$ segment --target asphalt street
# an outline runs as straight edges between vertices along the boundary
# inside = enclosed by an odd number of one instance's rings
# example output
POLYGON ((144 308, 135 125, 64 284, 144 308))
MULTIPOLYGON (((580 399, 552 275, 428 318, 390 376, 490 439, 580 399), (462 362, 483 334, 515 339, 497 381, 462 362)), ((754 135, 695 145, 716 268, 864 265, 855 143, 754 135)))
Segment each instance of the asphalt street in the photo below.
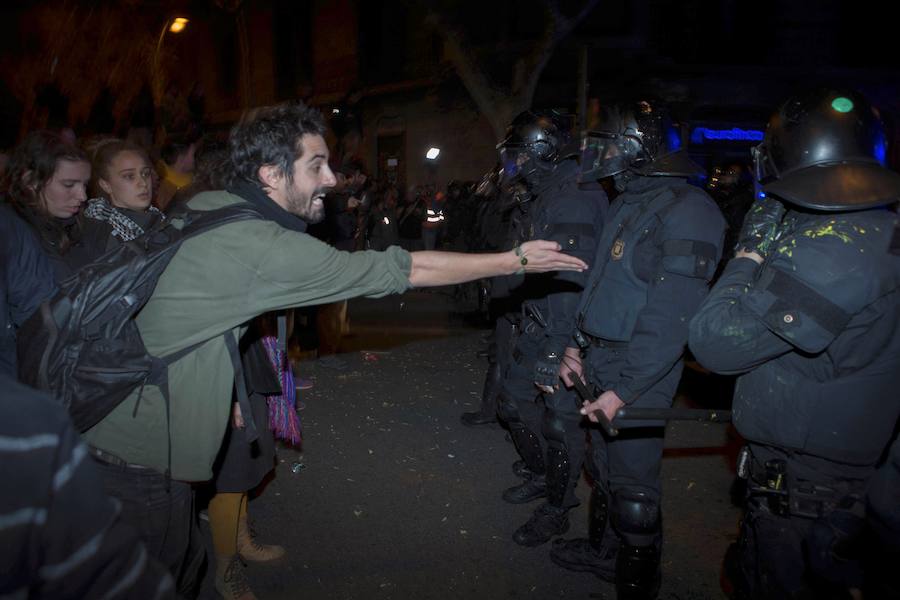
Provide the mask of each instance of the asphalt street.
MULTIPOLYGON (((249 565, 247 573, 254 591, 260 599, 341 600, 527 598, 616 598, 612 587, 592 575, 567 572, 549 561, 549 544, 535 548, 518 547, 510 538, 514 530, 526 521, 537 504, 509 505, 500 498, 502 490, 519 482, 509 468, 518 456, 500 427, 473 429, 460 424, 459 414, 477 408, 487 361, 477 356, 488 330, 473 326, 456 314, 449 293, 442 290, 412 292, 403 296, 350 302, 351 336, 344 341, 346 369, 337 371, 308 360, 298 364, 301 374, 315 381, 314 389, 302 392, 303 449, 281 448, 274 478, 250 506, 261 541, 285 544, 288 556, 272 565, 249 565)), ((678 421, 668 426, 663 470, 664 502, 663 583, 660 598, 685 599, 725 598, 719 586, 720 560, 735 535, 739 513, 728 498, 738 441, 729 426, 678 421)), ((690 396, 680 395, 677 406, 723 405, 722 392, 708 378, 689 373, 690 396)), ((572 511, 569 537, 586 535, 588 491, 583 478, 577 489, 583 504, 572 511)))

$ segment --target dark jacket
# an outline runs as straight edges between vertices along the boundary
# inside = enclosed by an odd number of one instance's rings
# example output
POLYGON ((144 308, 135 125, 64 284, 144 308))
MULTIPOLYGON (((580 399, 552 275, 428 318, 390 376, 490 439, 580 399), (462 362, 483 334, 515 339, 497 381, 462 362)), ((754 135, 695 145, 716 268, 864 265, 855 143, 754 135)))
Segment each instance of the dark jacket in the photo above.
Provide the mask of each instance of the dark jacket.
POLYGON ((74 271, 89 263, 124 242, 137 238, 160 221, 165 219, 162 212, 151 206, 147 211, 137 211, 113 206, 105 198, 97 198, 89 201, 82 215, 82 226, 80 243, 66 254, 65 260, 74 271))
MULTIPOLYGON (((531 218, 525 239, 541 239, 558 242, 563 252, 582 259, 590 265, 593 261, 596 245, 608 207, 608 201, 603 190, 585 191, 578 187, 579 166, 574 160, 565 160, 534 189, 535 198, 530 205, 531 218)), ((527 277, 519 292, 525 303, 525 317, 534 321, 541 336, 539 361, 558 362, 567 346, 573 346, 572 336, 575 326, 576 308, 590 272, 562 271, 527 277)))
POLYGON ((597 382, 604 390, 613 390, 625 404, 632 404, 680 365, 688 336, 688 323, 708 292, 708 286, 721 253, 726 224, 718 208, 705 192, 676 177, 637 177, 612 203, 591 269, 591 275, 578 309, 578 327, 589 336, 625 346, 623 364, 619 371, 597 382))
POLYGON ((42 301, 52 296, 56 288, 53 269, 31 227, 26 223, 8 206, 0 205, 0 373, 16 376, 16 351, 15 338, 16 330, 38 307, 42 301))
POLYGON ((75 269, 70 265, 71 257, 68 256, 70 252, 77 251, 81 244, 82 230, 82 221, 80 215, 64 219, 41 215, 27 209, 16 210, 19 217, 30 226, 38 241, 40 247, 50 264, 54 274, 55 281, 60 282, 73 274, 75 269))
POLYGON ((5 490, 0 496, 0 565, 0 596, 12 598, 86 598, 149 599, 175 598, 173 579, 147 550, 134 531, 124 525, 120 518, 121 504, 105 495, 101 478, 64 409, 50 398, 8 378, 0 375, 0 457, 0 476, 5 490))
POLYGON ((739 374, 734 399, 734 423, 740 433, 750 441, 771 445, 849 465, 871 467, 880 458, 890 440, 900 413, 900 396, 896 388, 900 364, 900 257, 886 253, 897 217, 886 209, 836 214, 788 213, 779 229, 777 244, 761 266, 748 258, 733 259, 691 324, 690 347, 699 361, 713 372, 739 374))

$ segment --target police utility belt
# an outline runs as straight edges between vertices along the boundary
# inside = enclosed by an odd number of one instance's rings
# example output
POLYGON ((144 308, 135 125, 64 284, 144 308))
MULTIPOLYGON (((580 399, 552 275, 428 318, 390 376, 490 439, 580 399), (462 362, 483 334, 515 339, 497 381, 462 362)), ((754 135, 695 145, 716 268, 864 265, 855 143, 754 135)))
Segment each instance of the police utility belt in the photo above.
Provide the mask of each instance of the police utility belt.
POLYGON ((535 306, 526 302, 522 304, 521 312, 507 313, 504 317, 511 325, 514 336, 526 333, 533 333, 539 328, 546 328, 547 325, 540 310, 535 306))
POLYGON ((747 481, 747 493, 749 497, 765 497, 767 508, 775 515, 817 519, 833 511, 844 497, 854 491, 850 485, 827 486, 808 481, 788 483, 792 478, 788 476, 786 460, 773 459, 763 462, 754 457, 748 446, 743 446, 737 458, 737 475, 747 481))
POLYGON ((593 347, 597 348, 620 349, 628 348, 629 342, 625 341, 619 341, 609 340, 599 337, 591 335, 579 329, 576 329, 573 338, 580 350, 585 351, 593 347))

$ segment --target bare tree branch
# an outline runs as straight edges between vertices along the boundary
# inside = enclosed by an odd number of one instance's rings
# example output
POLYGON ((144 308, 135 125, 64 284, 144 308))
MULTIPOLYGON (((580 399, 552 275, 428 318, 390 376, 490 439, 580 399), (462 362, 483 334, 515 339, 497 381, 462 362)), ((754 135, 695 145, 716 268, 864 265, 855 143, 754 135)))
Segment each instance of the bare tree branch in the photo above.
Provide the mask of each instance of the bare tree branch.
POLYGON ((586 0, 577 14, 572 17, 565 16, 561 11, 557 0, 544 0, 544 8, 547 15, 547 26, 539 39, 535 41, 530 49, 513 62, 509 84, 504 91, 493 84, 484 67, 478 60, 472 44, 465 33, 439 4, 438 0, 424 0, 429 13, 426 21, 436 29, 443 39, 447 56, 479 110, 490 122, 498 138, 515 115, 530 107, 540 78, 556 47, 595 7, 600 0, 586 0))

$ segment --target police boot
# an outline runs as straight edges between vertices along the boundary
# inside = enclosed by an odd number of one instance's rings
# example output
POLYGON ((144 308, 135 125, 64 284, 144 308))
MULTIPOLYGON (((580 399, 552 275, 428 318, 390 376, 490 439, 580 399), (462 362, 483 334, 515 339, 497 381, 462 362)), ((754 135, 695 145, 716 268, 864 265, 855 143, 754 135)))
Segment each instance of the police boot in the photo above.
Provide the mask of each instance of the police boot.
MULTIPOLYGON (((559 436, 552 436, 547 452, 546 492, 548 501, 537 509, 529 520, 514 533, 513 538, 516 543, 527 546, 536 546, 547 542, 553 537, 564 533, 569 529, 568 510, 566 503, 566 496, 569 488, 570 468, 567 450, 564 441, 553 439, 559 436)), ((552 432, 545 431, 545 436, 552 432)))
POLYGON ((656 600, 661 582, 660 564, 661 558, 661 552, 657 545, 635 546, 623 544, 618 553, 616 564, 616 588, 618 600, 656 600))
POLYGON ((565 533, 569 528, 568 509, 557 507, 546 501, 538 507, 528 521, 514 532, 513 539, 517 544, 525 546, 537 546, 548 542, 552 537, 565 533))
POLYGON ((625 489, 615 493, 612 515, 613 524, 622 539, 622 545, 619 550, 616 561, 616 575, 615 580, 618 600, 654 600, 657 596, 661 581, 660 563, 661 559, 661 528, 659 504, 644 492, 625 489))
POLYGON ((528 466, 524 460, 516 460, 512 465, 511 469, 514 475, 523 479, 528 479, 533 478, 534 474, 528 466))
POLYGON ((481 406, 478 411, 463 413, 460 418, 462 424, 470 427, 474 427, 492 424, 497 422, 497 399, 502 381, 501 370, 497 362, 491 362, 485 377, 482 396, 481 406))
POLYGON ((523 504, 546 496, 546 482, 545 475, 534 475, 520 484, 507 489, 503 492, 502 497, 504 501, 514 504, 523 504))
POLYGON ((590 572, 610 583, 615 580, 615 565, 618 548, 618 539, 610 527, 607 527, 608 515, 608 500, 606 494, 596 484, 592 490, 589 511, 589 537, 554 541, 550 554, 552 560, 558 565, 569 570, 581 572, 590 572))

